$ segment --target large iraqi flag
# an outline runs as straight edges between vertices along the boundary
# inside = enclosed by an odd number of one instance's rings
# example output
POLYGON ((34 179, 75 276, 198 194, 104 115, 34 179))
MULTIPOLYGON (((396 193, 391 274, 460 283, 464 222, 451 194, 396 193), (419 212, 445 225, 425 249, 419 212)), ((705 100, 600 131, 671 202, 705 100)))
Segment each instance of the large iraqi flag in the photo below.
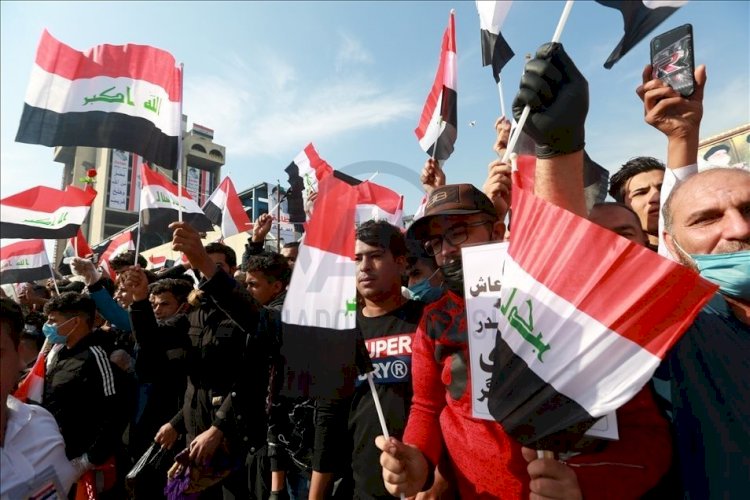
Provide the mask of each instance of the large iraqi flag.
POLYGON ((457 135, 457 62, 454 11, 451 11, 448 25, 443 36, 439 64, 432 87, 428 95, 417 127, 415 130, 421 149, 438 160, 446 160, 453 151, 457 135))
POLYGON ((513 192, 513 233, 504 266, 496 341, 489 397, 489 411, 508 433, 525 445, 543 449, 563 449, 591 426, 595 420, 625 404, 647 383, 666 354, 717 290, 716 286, 702 279, 698 274, 614 233, 534 196, 532 192, 522 188, 523 179, 515 175, 513 192))
POLYGON ((0 233, 3 238, 44 239, 61 239, 74 237, 88 214, 91 205, 96 195, 96 191, 90 190, 83 190, 69 185, 64 191, 44 186, 38 186, 0 200, 0 233))
POLYGON ((81 146, 115 148, 140 154, 145 160, 173 170, 178 164, 178 140, 181 128, 181 69, 176 66, 174 57, 166 51, 149 46, 130 44, 119 46, 105 44, 80 52, 60 42, 45 30, 40 41, 30 79, 16 141, 49 146, 81 146))
POLYGON ((141 218, 141 228, 142 232, 161 233, 169 233, 169 224, 178 220, 178 211, 180 206, 182 207, 183 221, 187 222, 196 230, 200 232, 207 232, 213 230, 213 226, 202 210, 184 188, 178 197, 178 186, 173 183, 158 172, 149 168, 144 163, 141 167, 141 178, 142 186, 140 202, 141 218))
POLYGON ((304 207, 311 195, 317 192, 320 180, 332 173, 333 169, 318 153, 311 142, 302 150, 284 170, 288 175, 290 187, 287 192, 287 205, 291 223, 304 223, 307 219, 304 207))
POLYGON ((203 207, 203 211, 212 224, 220 227, 223 239, 233 235, 248 231, 252 228, 252 224, 242 205, 232 181, 227 176, 206 202, 203 207))
POLYGON ((284 340, 282 350, 286 368, 283 392, 293 396, 335 398, 344 396, 352 392, 358 371, 355 362, 358 342, 361 338, 356 325, 356 290, 354 261, 356 188, 332 175, 321 180, 313 214, 307 228, 305 238, 301 245, 282 311, 283 331, 284 340))
POLYGON ((52 275, 46 250, 42 240, 30 240, 14 243, 0 248, 0 284, 31 282, 51 277, 52 275))

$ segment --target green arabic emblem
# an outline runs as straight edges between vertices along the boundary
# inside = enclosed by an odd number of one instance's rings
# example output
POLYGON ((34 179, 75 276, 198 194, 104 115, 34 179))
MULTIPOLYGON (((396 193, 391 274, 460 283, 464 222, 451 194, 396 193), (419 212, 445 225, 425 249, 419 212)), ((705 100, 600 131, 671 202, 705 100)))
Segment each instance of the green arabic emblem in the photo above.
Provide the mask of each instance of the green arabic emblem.
POLYGON ((525 301, 528 306, 528 318, 526 319, 520 316, 517 306, 511 305, 514 299, 517 290, 515 287, 505 304, 498 302, 500 313, 507 317, 512 328, 516 330, 524 340, 533 346, 537 355, 537 359, 543 363, 542 357, 545 352, 551 349, 551 345, 543 342, 543 335, 541 331, 536 335, 533 334, 534 327, 533 308, 533 304, 530 299, 525 301))

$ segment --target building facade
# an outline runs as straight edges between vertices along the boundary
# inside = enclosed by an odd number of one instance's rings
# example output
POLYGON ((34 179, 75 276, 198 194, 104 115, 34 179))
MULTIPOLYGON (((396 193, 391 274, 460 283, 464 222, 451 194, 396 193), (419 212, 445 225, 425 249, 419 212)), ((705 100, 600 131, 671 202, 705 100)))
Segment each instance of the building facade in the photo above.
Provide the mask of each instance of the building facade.
MULTIPOLYGON (((57 147, 54 151, 54 160, 63 164, 62 188, 69 185, 82 186, 81 180, 91 168, 96 170, 94 189, 99 193, 92 205, 89 217, 82 227, 82 232, 91 246, 97 245, 138 222, 140 195, 140 178, 137 173, 144 159, 133 153, 114 149, 85 147, 57 147)), ((224 146, 214 143, 214 130, 194 123, 192 128, 183 134, 183 187, 199 205, 203 204, 217 186, 221 177, 221 168, 225 162, 226 151, 224 146)), ((171 235, 141 234, 141 250, 158 246, 168 241, 171 235)), ((177 170, 168 170, 151 165, 155 169, 176 183, 178 175, 177 170)), ((55 262, 59 262, 66 244, 64 240, 59 240, 55 252, 55 262)), ((187 117, 183 115, 183 130, 187 130, 187 117)))

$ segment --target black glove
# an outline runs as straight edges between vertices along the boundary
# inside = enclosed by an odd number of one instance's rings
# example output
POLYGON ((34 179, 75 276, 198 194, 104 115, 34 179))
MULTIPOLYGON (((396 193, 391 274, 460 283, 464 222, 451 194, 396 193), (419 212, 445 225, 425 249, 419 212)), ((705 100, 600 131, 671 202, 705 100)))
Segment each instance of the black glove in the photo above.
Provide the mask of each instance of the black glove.
POLYGON ((541 158, 549 158, 582 150, 585 145, 584 126, 589 104, 588 83, 559 43, 546 43, 539 48, 535 58, 527 63, 520 84, 520 89, 512 105, 514 117, 518 120, 525 106, 529 104, 531 111, 523 130, 536 142, 536 157, 541 158))
POLYGON ((289 500, 290 498, 286 489, 282 489, 284 490, 277 491, 273 491, 270 493, 269 500, 289 500))

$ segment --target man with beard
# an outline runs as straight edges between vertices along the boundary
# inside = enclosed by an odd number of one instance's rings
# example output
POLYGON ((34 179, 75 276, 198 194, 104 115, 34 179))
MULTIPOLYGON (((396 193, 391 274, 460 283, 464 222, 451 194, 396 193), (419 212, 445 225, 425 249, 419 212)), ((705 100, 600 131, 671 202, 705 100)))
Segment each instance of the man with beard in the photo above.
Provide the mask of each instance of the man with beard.
MULTIPOLYGON (((671 450, 667 423, 660 415, 648 388, 644 389, 618 411, 619 440, 587 449, 563 463, 552 459, 538 459, 534 450, 525 449, 508 435, 499 423, 473 418, 470 373, 468 366, 468 337, 460 256, 460 247, 501 239, 505 229, 491 201, 486 195, 470 185, 448 185, 431 192, 424 217, 416 222, 413 231, 440 265, 449 289, 440 300, 426 307, 415 337, 413 352, 413 402, 403 442, 378 436, 376 443, 382 452, 383 480, 390 493, 411 496, 431 486, 429 473, 437 463, 446 463, 461 497, 481 499, 516 498, 576 498, 601 496, 603 492, 625 498, 637 498, 653 487, 668 468, 671 450)), ((533 108, 525 129, 537 145, 535 192, 542 199, 567 208, 582 217, 587 216, 582 187, 584 135, 584 124, 588 106, 588 88, 585 80, 559 44, 546 44, 526 67, 519 94, 513 107, 517 118, 526 104, 533 108)))

